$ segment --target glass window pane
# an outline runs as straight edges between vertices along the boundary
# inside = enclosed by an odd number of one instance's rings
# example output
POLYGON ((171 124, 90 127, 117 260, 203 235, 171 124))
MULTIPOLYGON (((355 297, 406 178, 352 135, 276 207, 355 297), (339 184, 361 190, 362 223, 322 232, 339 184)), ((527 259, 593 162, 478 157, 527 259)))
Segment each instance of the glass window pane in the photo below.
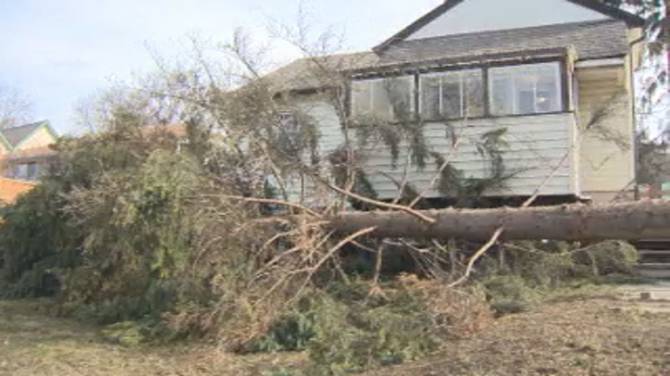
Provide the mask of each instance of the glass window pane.
POLYGON ((28 179, 32 180, 37 178, 37 164, 33 162, 27 164, 27 175, 28 179))
POLYGON ((421 114, 424 119, 439 119, 441 115, 440 106, 440 100, 439 98, 441 78, 438 76, 426 76, 421 78, 421 114))
POLYGON ((398 77, 400 78, 385 79, 384 81, 387 89, 391 107, 394 118, 398 120, 408 119, 412 116, 413 102, 413 77, 398 77))
POLYGON ((391 120, 410 115, 413 111, 414 105, 414 76, 405 76, 390 78, 353 81, 351 87, 352 115, 360 117, 373 116, 381 120, 391 120))
POLYGON ((535 84, 536 78, 532 75, 528 75, 526 76, 519 76, 515 77, 516 107, 513 113, 516 114, 530 114, 535 113, 535 84))
POLYGON ((367 116, 371 114, 370 97, 371 99, 371 90, 372 88, 369 81, 353 81, 352 84, 352 91, 351 95, 352 107, 352 116, 367 116))
POLYGON ((495 115, 520 114, 529 114, 560 111, 562 107, 561 89, 559 63, 542 63, 496 68, 489 70, 491 79, 490 88, 491 112, 495 115))
POLYGON ((465 95, 464 112, 463 116, 472 117, 484 116, 484 96, 482 72, 479 70, 464 72, 465 88, 465 95))
POLYGON ((375 80, 371 82, 373 87, 372 102, 372 112, 371 114, 377 118, 385 120, 390 119, 392 113, 390 106, 390 97, 389 88, 385 80, 375 80))
POLYGON ((490 76, 491 78, 490 89, 490 97, 491 113, 494 115, 499 115, 512 114, 514 109, 512 78, 508 75, 503 73, 493 72, 493 69, 490 76))
POLYGON ((449 75, 444 77, 442 85, 442 115, 447 118, 458 118, 462 117, 461 106, 461 79, 460 75, 449 75))
POLYGON ((536 100, 538 112, 555 112, 561 110, 561 99, 559 95, 559 89, 560 85, 557 78, 556 72, 550 72, 545 72, 538 78, 536 100))

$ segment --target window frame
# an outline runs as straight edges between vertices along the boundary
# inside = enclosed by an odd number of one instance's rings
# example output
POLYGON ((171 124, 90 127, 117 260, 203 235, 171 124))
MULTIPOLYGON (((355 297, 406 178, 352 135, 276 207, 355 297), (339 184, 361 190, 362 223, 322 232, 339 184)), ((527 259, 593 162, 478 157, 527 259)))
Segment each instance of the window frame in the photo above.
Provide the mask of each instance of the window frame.
MULTIPOLYGON (((468 119, 499 118, 548 115, 573 112, 571 104, 574 102, 568 81, 570 77, 567 71, 566 57, 544 57, 546 58, 525 59, 521 62, 512 63, 508 62, 494 62, 486 64, 466 64, 456 67, 447 67, 419 70, 411 74, 406 73, 393 76, 370 75, 366 77, 351 78, 347 92, 347 107, 349 116, 354 116, 353 82, 380 80, 393 77, 414 77, 412 88, 412 112, 417 121, 456 121, 466 119, 462 117, 455 118, 442 116, 426 119, 421 117, 423 104, 421 78, 425 76, 444 74, 451 72, 474 70, 482 70, 482 94, 483 116, 469 116, 468 119), (491 68, 515 67, 549 63, 558 63, 557 80, 559 108, 557 111, 514 114, 502 114, 496 115, 492 113, 491 68)), ((391 123, 399 121, 392 119, 391 123)))

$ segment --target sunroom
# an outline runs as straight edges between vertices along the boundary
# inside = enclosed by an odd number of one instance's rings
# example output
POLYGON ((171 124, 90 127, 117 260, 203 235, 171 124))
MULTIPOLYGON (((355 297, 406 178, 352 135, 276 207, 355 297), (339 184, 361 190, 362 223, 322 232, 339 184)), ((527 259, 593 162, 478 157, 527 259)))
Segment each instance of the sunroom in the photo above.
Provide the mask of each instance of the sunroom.
POLYGON ((394 159, 384 143, 367 144, 361 153, 363 166, 369 180, 381 200, 397 198, 401 184, 409 184, 427 197, 438 198, 448 194, 437 187, 436 178, 444 168, 445 158, 451 168, 461 171, 463 177, 472 181, 489 179, 491 173, 492 154, 483 152, 481 145, 489 134, 502 134, 497 150, 504 167, 504 181, 483 191, 483 195, 492 197, 529 196, 537 193, 546 196, 578 196, 577 128, 573 102, 573 68, 574 54, 568 49, 555 49, 500 55, 491 55, 398 66, 391 65, 373 70, 352 72, 349 102, 350 116, 363 124, 371 119, 391 123, 413 122, 421 127, 426 145, 432 153, 441 155, 441 163, 429 163, 422 167, 411 164, 411 147, 407 144, 400 146, 400 154, 394 159))

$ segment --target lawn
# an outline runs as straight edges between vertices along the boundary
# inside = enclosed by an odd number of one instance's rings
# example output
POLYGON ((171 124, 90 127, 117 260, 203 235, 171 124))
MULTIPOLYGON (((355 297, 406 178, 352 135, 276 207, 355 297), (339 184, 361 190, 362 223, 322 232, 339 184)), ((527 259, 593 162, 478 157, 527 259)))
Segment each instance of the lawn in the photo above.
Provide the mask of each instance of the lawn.
POLYGON ((31 301, 0 301, 0 376, 72 376, 76 375, 95 376, 139 375, 143 376, 176 375, 184 376, 199 375, 263 375, 264 370, 292 365, 303 360, 304 356, 300 354, 265 355, 259 356, 236 356, 220 352, 214 344, 196 344, 154 348, 144 347, 126 347, 107 341, 98 328, 71 320, 54 318, 42 312, 43 303, 31 301))
MULTIPOLYGON (((645 302, 595 295, 559 298, 530 312, 502 317, 490 327, 470 338, 452 341, 447 347, 426 360, 370 373, 381 376, 418 375, 626 375, 670 375, 670 301, 645 302)), ((59 375, 85 375, 89 376, 134 375, 150 376, 159 375, 263 375, 284 374, 272 370, 296 368, 306 363, 306 354, 272 354, 256 356, 237 356, 220 351, 215 344, 176 345, 165 347, 125 347, 105 339, 98 328, 72 320, 51 317, 43 311, 44 303, 35 301, 0 301, 0 375, 24 376, 59 375)))

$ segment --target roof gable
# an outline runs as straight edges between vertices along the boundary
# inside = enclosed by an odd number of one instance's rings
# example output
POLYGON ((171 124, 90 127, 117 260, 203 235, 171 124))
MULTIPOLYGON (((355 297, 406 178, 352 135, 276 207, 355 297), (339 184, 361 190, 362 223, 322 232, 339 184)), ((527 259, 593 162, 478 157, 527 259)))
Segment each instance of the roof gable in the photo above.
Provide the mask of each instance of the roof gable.
POLYGON ((644 20, 639 17, 604 4, 597 0, 507 0, 503 2, 499 0, 446 0, 443 4, 437 7, 374 49, 378 52, 382 51, 394 42, 402 40, 420 39, 459 34, 539 26, 553 24, 600 20, 611 18, 623 20, 630 26, 643 26, 644 20), (489 9, 486 14, 482 13, 482 9, 489 9), (520 17, 511 17, 514 13, 520 17))
POLYGON ((2 139, 6 140, 10 147, 10 149, 15 149, 28 139, 40 129, 45 128, 48 132, 55 140, 57 137, 55 131, 51 127, 48 121, 43 121, 10 128, 1 129, 0 132, 2 139))

